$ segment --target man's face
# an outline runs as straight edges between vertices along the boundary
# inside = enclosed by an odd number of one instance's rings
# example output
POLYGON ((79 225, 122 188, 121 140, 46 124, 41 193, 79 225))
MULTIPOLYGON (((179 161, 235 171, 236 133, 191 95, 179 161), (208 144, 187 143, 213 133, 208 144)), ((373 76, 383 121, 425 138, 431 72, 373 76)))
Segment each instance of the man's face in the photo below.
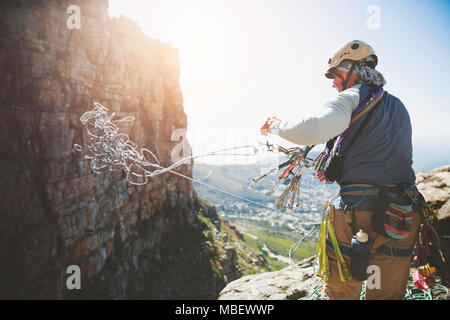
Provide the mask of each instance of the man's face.
POLYGON ((334 76, 332 87, 337 89, 338 93, 339 92, 343 91, 343 86, 342 84, 344 80, 347 76, 347 72, 335 69, 333 72, 334 76))
MULTIPOLYGON (((334 76, 332 87, 337 89, 338 93, 339 92, 343 91, 343 85, 344 79, 346 79, 348 72, 343 71, 335 69, 333 72, 334 76)), ((350 77, 347 84, 347 88, 349 88, 356 84, 360 81, 360 76, 356 73, 353 72, 350 77)))

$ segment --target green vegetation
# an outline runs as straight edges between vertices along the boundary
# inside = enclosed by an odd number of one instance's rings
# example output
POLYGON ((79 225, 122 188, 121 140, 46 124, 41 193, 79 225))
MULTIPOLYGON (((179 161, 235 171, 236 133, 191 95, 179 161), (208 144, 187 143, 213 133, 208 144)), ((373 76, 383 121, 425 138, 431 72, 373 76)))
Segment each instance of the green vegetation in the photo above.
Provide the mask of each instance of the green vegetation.
MULTIPOLYGON (((205 239, 209 241, 211 245, 209 248, 211 258, 210 262, 216 281, 223 281, 224 275, 222 269, 220 257, 224 257, 225 253, 224 245, 226 244, 230 245, 235 249, 237 256, 237 264, 236 272, 240 272, 238 276, 243 276, 249 274, 256 274, 265 271, 272 271, 263 261, 258 265, 254 265, 253 259, 258 256, 260 251, 252 250, 242 239, 238 237, 236 233, 233 229, 230 222, 220 218, 220 228, 213 223, 209 218, 204 216, 202 212, 198 212, 197 217, 206 227, 202 232, 205 239), (215 237, 214 234, 219 234, 226 235, 226 240, 223 240, 219 237, 215 237)), ((199 199, 203 205, 210 206, 210 204, 204 200, 199 199)), ((232 274, 227 274, 228 277, 233 276, 232 274)))
POLYGON ((260 268, 255 267, 250 261, 249 258, 250 258, 249 253, 255 257, 259 255, 260 251, 257 246, 249 246, 245 240, 243 240, 236 235, 235 231, 231 229, 229 221, 222 220, 220 233, 227 234, 230 241, 228 243, 232 245, 236 251, 238 256, 237 263, 240 270, 242 270, 243 275, 261 273, 261 268, 265 271, 271 271, 272 269, 266 265, 262 264, 259 266, 260 268))
MULTIPOLYGON (((269 230, 261 228, 253 228, 247 232, 259 238, 255 239, 245 234, 244 235, 244 240, 247 246, 257 252, 261 254, 264 243, 272 253, 288 257, 291 246, 300 238, 298 234, 277 230, 269 230)), ((292 258, 298 261, 310 257, 315 254, 316 242, 312 240, 307 240, 299 249, 292 258)), ((266 260, 268 261, 270 270, 277 270, 287 267, 286 263, 282 262, 277 259, 271 258, 265 255, 266 260)))
POLYGON ((270 267, 270 271, 275 271, 283 269, 287 267, 287 264, 286 264, 282 262, 277 259, 268 257, 266 257, 266 261, 267 260, 270 267))
MULTIPOLYGON (((258 239, 259 243, 265 243, 271 252, 279 255, 288 256, 290 248, 295 242, 299 240, 300 236, 296 234, 290 234, 286 232, 273 231, 261 230, 256 230, 251 233, 255 235, 260 239, 258 239)), ((297 252, 294 258, 297 259, 303 259, 312 256, 315 252, 315 242, 307 241, 302 246, 297 252)))
POLYGON ((201 214, 198 214, 197 216, 201 222, 202 222, 207 225, 207 227, 211 230, 215 228, 213 224, 210 220, 210 219, 207 218, 201 214))
MULTIPOLYGON (((233 246, 237 254, 237 267, 242 273, 242 275, 258 273, 262 270, 269 271, 279 270, 288 266, 288 264, 275 258, 268 257, 268 253, 261 251, 265 244, 273 254, 289 257, 289 251, 293 244, 297 242, 301 236, 298 232, 293 232, 283 225, 275 227, 270 225, 267 221, 257 221, 241 217, 231 217, 224 219, 221 218, 220 228, 212 223, 210 219, 199 213, 198 218, 206 227, 203 231, 204 237, 212 243, 215 252, 211 252, 213 257, 211 263, 213 270, 218 270, 220 262, 217 259, 225 254, 224 247, 225 242, 230 245, 233 246), (234 228, 229 221, 240 230, 247 230, 246 232, 258 238, 256 239, 244 233, 241 239, 233 229, 234 228), (224 241, 219 238, 212 235, 216 234, 227 235, 224 241), (255 261, 258 261, 255 266, 255 261)), ((316 244, 315 240, 309 239, 303 244, 292 258, 298 261, 310 257, 315 254, 316 244)))
POLYGON ((244 240, 247 245, 256 252, 261 253, 261 249, 256 239, 251 238, 250 236, 244 234, 244 240))

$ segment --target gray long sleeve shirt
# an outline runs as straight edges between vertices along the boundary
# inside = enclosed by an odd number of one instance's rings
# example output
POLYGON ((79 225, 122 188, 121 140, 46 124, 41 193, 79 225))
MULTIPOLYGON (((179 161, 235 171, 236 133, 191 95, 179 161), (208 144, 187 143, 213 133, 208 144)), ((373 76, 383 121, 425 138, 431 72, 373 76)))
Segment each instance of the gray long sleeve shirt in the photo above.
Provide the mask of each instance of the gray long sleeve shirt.
MULTIPOLYGON (((337 183, 341 185, 352 183, 383 184, 415 184, 415 176, 412 166, 412 143, 411 138, 412 132, 409 114, 402 102, 394 96, 385 91, 383 98, 375 108, 367 125, 362 131, 351 149, 347 151, 342 174, 337 183)), ((303 118, 299 121, 294 123, 285 121, 274 123, 270 128, 270 132, 276 134, 285 139, 297 144, 304 145, 323 143, 343 132, 349 125, 352 112, 367 95, 369 89, 365 86, 357 85, 339 93, 336 97, 326 103, 323 111, 317 116, 303 118)), ((344 139, 342 143, 342 149, 344 150, 367 114, 357 121, 355 126, 344 139)))

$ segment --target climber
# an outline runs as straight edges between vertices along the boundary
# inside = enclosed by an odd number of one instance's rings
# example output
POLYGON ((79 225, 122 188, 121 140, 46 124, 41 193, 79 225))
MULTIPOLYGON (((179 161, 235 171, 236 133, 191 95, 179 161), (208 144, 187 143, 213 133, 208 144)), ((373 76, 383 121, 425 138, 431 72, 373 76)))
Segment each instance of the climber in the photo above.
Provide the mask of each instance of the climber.
MULTIPOLYGON (((375 286, 366 285, 366 299, 402 299, 405 294, 409 274, 412 250, 417 239, 419 226, 423 218, 412 207, 400 206, 412 210, 399 212, 405 215, 403 230, 393 220, 392 225, 386 224, 386 232, 374 229, 374 212, 385 187, 401 186, 396 194, 404 200, 406 195, 412 198, 419 196, 415 184, 415 174, 412 168, 411 124, 407 109, 399 99, 382 89, 386 82, 382 74, 376 69, 378 58, 371 46, 361 41, 351 41, 335 52, 329 60, 325 76, 333 81, 332 85, 338 92, 332 99, 325 103, 324 107, 317 115, 301 117, 299 121, 284 121, 271 116, 261 128, 261 135, 276 134, 285 139, 300 145, 313 145, 326 143, 332 158, 335 138, 341 135, 355 119, 354 124, 342 141, 341 148, 346 155, 335 180, 340 185, 340 194, 332 204, 334 212, 333 226, 339 247, 346 265, 351 267, 352 237, 360 230, 364 230, 371 240, 371 259, 368 264, 380 271, 380 280, 375 286), (361 111, 362 116, 355 118, 354 111, 367 100, 378 95, 381 99, 373 103, 369 112, 361 111)), ((346 281, 340 277, 341 268, 336 252, 327 240, 326 254, 329 260, 330 274, 327 278, 324 291, 329 299, 359 299, 363 282, 353 277, 346 281)))

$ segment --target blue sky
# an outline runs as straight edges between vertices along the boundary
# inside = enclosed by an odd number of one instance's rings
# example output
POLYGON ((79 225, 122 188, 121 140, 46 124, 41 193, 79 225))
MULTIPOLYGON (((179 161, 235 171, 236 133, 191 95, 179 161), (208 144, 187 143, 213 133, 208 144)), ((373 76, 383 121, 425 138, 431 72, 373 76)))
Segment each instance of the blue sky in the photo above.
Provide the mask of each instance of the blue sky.
MULTIPOLYGON (((335 93, 330 81, 323 76, 327 61, 332 51, 350 40, 359 39, 367 42, 373 46, 379 57, 378 68, 387 79, 386 90, 401 99, 409 111, 413 128, 414 170, 421 171, 450 163, 450 119, 448 108, 450 97, 449 79, 450 61, 450 1, 366 1, 356 0, 338 1, 260 0, 166 0, 156 1, 110 0, 110 14, 114 16, 121 14, 135 19, 149 36, 168 42, 179 49, 181 73, 180 81, 183 91, 185 110, 188 116, 188 138, 195 154, 237 145, 256 144, 260 141, 259 128, 268 116, 274 115, 284 119, 294 119, 317 112, 328 98, 335 93), (367 10, 374 5, 379 13, 379 28, 372 28, 369 22, 374 21, 374 12, 367 10)), ((249 162, 249 158, 218 157, 205 159, 209 163, 249 162)))

